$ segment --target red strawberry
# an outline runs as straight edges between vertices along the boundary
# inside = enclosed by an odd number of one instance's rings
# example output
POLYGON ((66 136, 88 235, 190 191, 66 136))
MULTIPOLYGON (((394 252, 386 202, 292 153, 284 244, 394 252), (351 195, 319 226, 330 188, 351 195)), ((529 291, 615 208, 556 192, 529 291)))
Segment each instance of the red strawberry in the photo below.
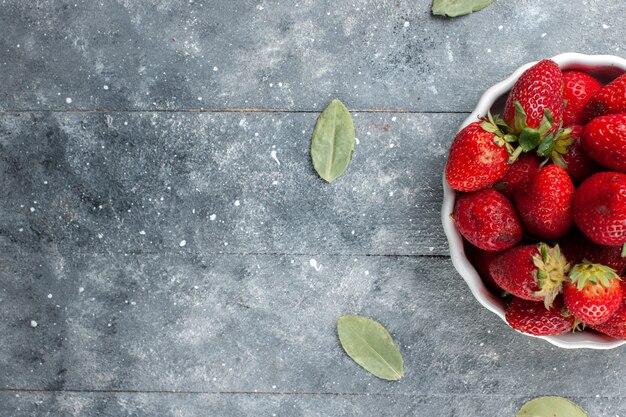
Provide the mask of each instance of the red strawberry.
POLYGON ((568 279, 564 284, 563 293, 565 305, 574 317, 584 323, 592 325, 600 324, 608 320, 618 309, 622 300, 622 291, 619 276, 610 267, 585 261, 574 266, 571 271, 568 279))
POLYGON ((534 155, 531 154, 522 156, 513 163, 500 182, 495 185, 495 188, 509 198, 513 198, 516 191, 524 186, 539 169, 540 159, 534 155))
POLYGON ((526 127, 532 129, 540 129, 547 109, 551 115, 552 121, 542 134, 543 137, 547 132, 556 133, 561 123, 563 114, 563 75, 558 65, 553 60, 542 60, 524 72, 517 81, 509 94, 504 111, 504 121, 512 128, 514 133, 519 134, 526 127))
POLYGON ((509 156, 506 147, 496 145, 497 135, 480 127, 483 122, 474 122, 463 129, 457 134, 451 146, 446 168, 446 177, 450 186, 456 190, 468 192, 477 190, 491 186, 503 177, 509 166, 507 161, 509 156))
POLYGON ((490 264, 502 253, 496 252, 485 251, 472 245, 467 245, 466 252, 471 260, 476 270, 482 278, 483 282, 489 290, 495 294, 501 294, 503 291, 494 281, 489 271, 490 264))
POLYGON ((561 155, 566 165, 566 170, 575 184, 579 183, 593 174, 601 170, 601 167, 591 158, 584 152, 581 138, 583 127, 576 125, 572 129, 568 136, 574 141, 568 146, 568 152, 561 155))
POLYGON ((626 257, 621 256, 621 246, 599 245, 591 241, 574 226, 567 235, 561 239, 560 247, 563 253, 569 263, 574 264, 581 263, 584 259, 593 263, 605 265, 615 270, 621 277, 626 271, 626 257))
POLYGON ((551 240, 558 239, 566 233, 572 224, 572 204, 575 188, 566 171, 558 165, 550 165, 540 169, 523 190, 515 194, 515 203, 523 223, 527 232, 538 237, 551 240))
POLYGON ((583 233, 595 243, 603 245, 621 245, 626 243, 626 174, 607 172, 602 172, 593 175, 584 181, 575 192, 573 206, 573 217, 576 224, 583 233))
POLYGON ((622 279, 621 284, 623 297, 622 301, 617 311, 605 322, 601 324, 593 326, 594 329, 605 334, 618 339, 626 339, 626 281, 622 279))
POLYGON ((583 130, 582 137, 583 148, 588 155, 603 166, 612 170, 626 173, 626 113, 598 117, 594 119, 585 126, 583 130))
POLYGON ((574 323, 574 317, 568 314, 563 308, 563 303, 560 299, 556 299, 553 307, 548 309, 541 303, 518 298, 514 298, 506 309, 505 314, 506 320, 512 328, 521 332, 538 336, 557 335, 563 334, 573 329, 574 323))
POLYGON ((564 86, 563 97, 566 102, 563 115, 563 126, 567 127, 583 123, 583 111, 587 103, 595 93, 602 88, 602 84, 597 80, 591 76, 583 72, 577 71, 564 71, 563 76, 564 86))
POLYGON ((490 273, 494 280, 501 288, 517 297, 533 301, 543 301, 548 308, 562 289, 562 285, 569 271, 569 265, 562 255, 558 245, 552 248, 544 243, 539 244, 519 246, 505 252, 493 261, 490 267, 490 273))
POLYGON ((487 189, 461 195, 457 198, 453 216, 456 224, 462 236, 475 246, 488 251, 501 251, 512 247, 521 241, 523 232, 519 219, 511 202, 500 193, 492 189, 487 189))
POLYGON ((583 122, 587 122, 592 119, 599 116, 611 114, 626 113, 626 73, 605 86, 600 90, 594 94, 585 107, 583 115, 583 122))

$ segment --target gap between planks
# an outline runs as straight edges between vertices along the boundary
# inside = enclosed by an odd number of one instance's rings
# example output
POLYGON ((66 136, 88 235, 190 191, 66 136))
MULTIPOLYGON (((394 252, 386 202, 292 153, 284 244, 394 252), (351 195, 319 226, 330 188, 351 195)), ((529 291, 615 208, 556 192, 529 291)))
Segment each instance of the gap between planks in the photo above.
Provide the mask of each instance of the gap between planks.
MULTIPOLYGON (((42 389, 0 388, 0 393, 19 395, 76 394, 103 394, 114 395, 118 394, 141 395, 218 395, 239 395, 262 396, 314 396, 357 397, 361 396, 372 397, 392 397, 431 398, 470 397, 501 398, 505 399, 518 398, 522 399, 529 397, 529 394, 493 393, 415 393, 408 392, 388 393, 348 392, 341 393, 335 392, 287 392, 265 391, 212 391, 190 390, 149 390, 97 389, 42 389)), ((564 394, 569 398, 617 399, 624 400, 626 397, 619 396, 576 395, 568 394, 564 394)))

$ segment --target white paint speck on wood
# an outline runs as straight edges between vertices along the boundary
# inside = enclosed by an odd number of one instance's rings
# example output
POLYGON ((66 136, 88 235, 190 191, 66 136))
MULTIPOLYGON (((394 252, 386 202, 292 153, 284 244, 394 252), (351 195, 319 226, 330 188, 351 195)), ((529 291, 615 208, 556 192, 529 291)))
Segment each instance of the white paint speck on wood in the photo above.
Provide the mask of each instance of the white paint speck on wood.
POLYGON ((272 150, 270 153, 271 156, 280 167, 280 162, 277 157, 277 152, 276 150, 272 150))
POLYGON ((312 258, 309 262, 310 266, 316 270, 316 271, 320 271, 322 266, 321 264, 318 265, 316 260, 312 258))

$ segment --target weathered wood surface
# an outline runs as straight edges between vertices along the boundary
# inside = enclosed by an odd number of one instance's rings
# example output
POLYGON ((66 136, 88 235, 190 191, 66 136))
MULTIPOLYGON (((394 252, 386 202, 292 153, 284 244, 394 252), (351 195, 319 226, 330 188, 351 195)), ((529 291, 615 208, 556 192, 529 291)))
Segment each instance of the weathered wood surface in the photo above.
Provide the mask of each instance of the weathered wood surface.
POLYGON ((321 110, 330 99, 340 97, 352 109, 402 109, 414 111, 471 111, 483 91, 524 63, 569 51, 597 54, 623 54, 626 47, 623 20, 626 11, 623 1, 579 0, 567 2, 532 0, 497 1, 482 12, 456 19, 433 18, 429 13, 430 0, 361 0, 355 3, 324 0, 272 1, 195 0, 189 1, 76 0, 72 2, 3 0, 0 21, 4 36, 0 40, 0 70, 3 74, 0 89, 0 109, 181 109, 272 108, 292 110, 321 110))
POLYGON ((197 251, 203 253, 280 253, 396 255, 447 254, 447 244, 440 227, 441 184, 447 146, 465 115, 439 114, 354 113, 359 141, 347 173, 330 186, 317 176, 310 161, 309 146, 317 113, 51 113, 5 113, 0 119, 1 169, 5 178, 0 184, 0 208, 5 215, 0 218, 0 241, 16 242, 33 248, 50 241, 60 243, 61 251, 118 252, 197 251))
MULTIPOLYGON (((513 393, 504 396, 483 394, 471 395, 384 395, 353 395, 299 394, 295 395, 247 393, 243 394, 231 393, 216 394, 204 393, 169 393, 157 392, 151 393, 79 392, 0 392, 0 401, 12 410, 11 417, 91 415, 101 417, 135 416, 139 417, 150 416, 175 417, 183 415, 244 417, 260 415, 267 416, 308 416, 312 417, 381 415, 402 417, 421 416, 513 416, 522 404, 529 399, 513 393)), ((589 396, 577 396, 570 399, 584 406, 591 416, 621 416, 626 412, 626 408, 620 398, 612 398, 589 396)))
POLYGON ((484 90, 524 63, 568 51, 624 56, 626 33, 622 21, 626 8, 620 0, 559 2, 498 0, 482 12, 452 20, 429 16, 430 1, 287 2, 265 1, 36 1, 0 0, 0 287, 0 416, 249 416, 511 416, 524 401, 539 395, 564 395, 578 402, 594 416, 626 416, 623 348, 605 352, 563 350, 514 332, 476 302, 451 264, 440 223, 441 173, 452 136, 484 90), (406 377, 396 384, 379 381, 354 364, 340 349, 335 332, 336 318, 345 313, 367 314, 388 326, 405 357, 406 377), (317 113, 335 96, 353 110, 359 144, 346 174, 330 186, 318 178, 310 164, 308 146, 317 113))
POLYGON ((580 384, 598 388, 596 394, 613 398, 622 395, 622 376, 626 369, 619 349, 599 354, 585 350, 563 350, 513 332, 495 316, 483 309, 473 298, 446 258, 430 257, 316 256, 313 268, 310 256, 167 254, 132 255, 116 254, 60 254, 56 244, 37 254, 14 246, 6 247, 2 255, 2 312, 0 354, 5 359, 0 366, 0 385, 4 390, 137 391, 231 392, 371 394, 433 396, 509 395, 534 396, 547 393, 580 396, 580 384), (341 353, 335 330, 336 318, 350 312, 379 318, 390 330, 404 353, 406 377, 394 385, 373 378, 341 353), (29 327, 30 320, 37 320, 37 328, 29 327))

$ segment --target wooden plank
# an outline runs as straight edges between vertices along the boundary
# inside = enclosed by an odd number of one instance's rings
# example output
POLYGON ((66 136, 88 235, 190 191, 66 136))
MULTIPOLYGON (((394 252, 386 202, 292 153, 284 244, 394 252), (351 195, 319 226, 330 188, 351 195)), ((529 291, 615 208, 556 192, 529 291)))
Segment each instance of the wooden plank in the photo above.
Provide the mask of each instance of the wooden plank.
POLYGON ((181 5, 177 2, 79 1, 67 5, 59 1, 39 2, 4 0, 0 22, 4 35, 0 41, 0 109, 102 109, 276 108, 291 110, 320 110, 334 97, 342 98, 351 109, 385 108, 418 111, 471 111, 483 90, 509 75, 521 64, 569 51, 597 54, 624 54, 623 4, 619 1, 603 2, 569 2, 566 8, 560 2, 528 1, 497 2, 479 13, 452 20, 432 17, 429 12, 431 2, 366 0, 357 2, 304 1, 289 4, 271 0, 256 3, 243 0, 221 2, 197 0, 181 5))
POLYGON ((309 153, 310 139, 317 114, 299 113, 54 113, 4 113, 0 118, 0 171, 4 175, 0 185, 0 243, 14 242, 31 248, 52 240, 64 254, 72 251, 106 253, 194 251, 202 253, 267 253, 409 255, 420 254, 447 254, 447 244, 440 225, 441 183, 447 149, 465 114, 353 114, 359 141, 346 174, 334 183, 328 185, 313 171, 309 153))
MULTIPOLYGON (((216 394, 194 393, 91 393, 59 392, 0 392, 0 398, 7 416, 18 417, 42 416, 105 417, 118 417, 124 415, 174 417, 201 415, 215 417, 246 417, 251 415, 299 417, 356 416, 409 416, 420 417, 443 416, 470 416, 493 417, 512 416, 527 398, 514 394, 505 396, 484 394, 468 395, 459 394, 425 395, 273 395, 249 393, 245 394, 228 393, 216 394)), ((615 416, 624 415, 626 408, 624 398, 612 398, 588 396, 577 396, 570 399, 583 406, 592 416, 615 416)))
POLYGON ((622 348, 596 354, 583 350, 564 350, 514 332, 475 301, 447 258, 425 257, 316 256, 314 263, 309 256, 172 254, 120 255, 60 254, 55 244, 39 252, 17 248, 0 253, 0 366, 0 389, 155 391, 376 394, 425 396, 462 395, 538 396, 547 394, 580 395, 576 381, 585 381, 590 396, 617 397, 625 395, 622 380, 626 365, 621 359, 622 348), (370 375, 344 355, 336 337, 336 318, 349 312, 379 319, 390 331, 404 355, 406 377, 397 383, 387 383, 370 375))

